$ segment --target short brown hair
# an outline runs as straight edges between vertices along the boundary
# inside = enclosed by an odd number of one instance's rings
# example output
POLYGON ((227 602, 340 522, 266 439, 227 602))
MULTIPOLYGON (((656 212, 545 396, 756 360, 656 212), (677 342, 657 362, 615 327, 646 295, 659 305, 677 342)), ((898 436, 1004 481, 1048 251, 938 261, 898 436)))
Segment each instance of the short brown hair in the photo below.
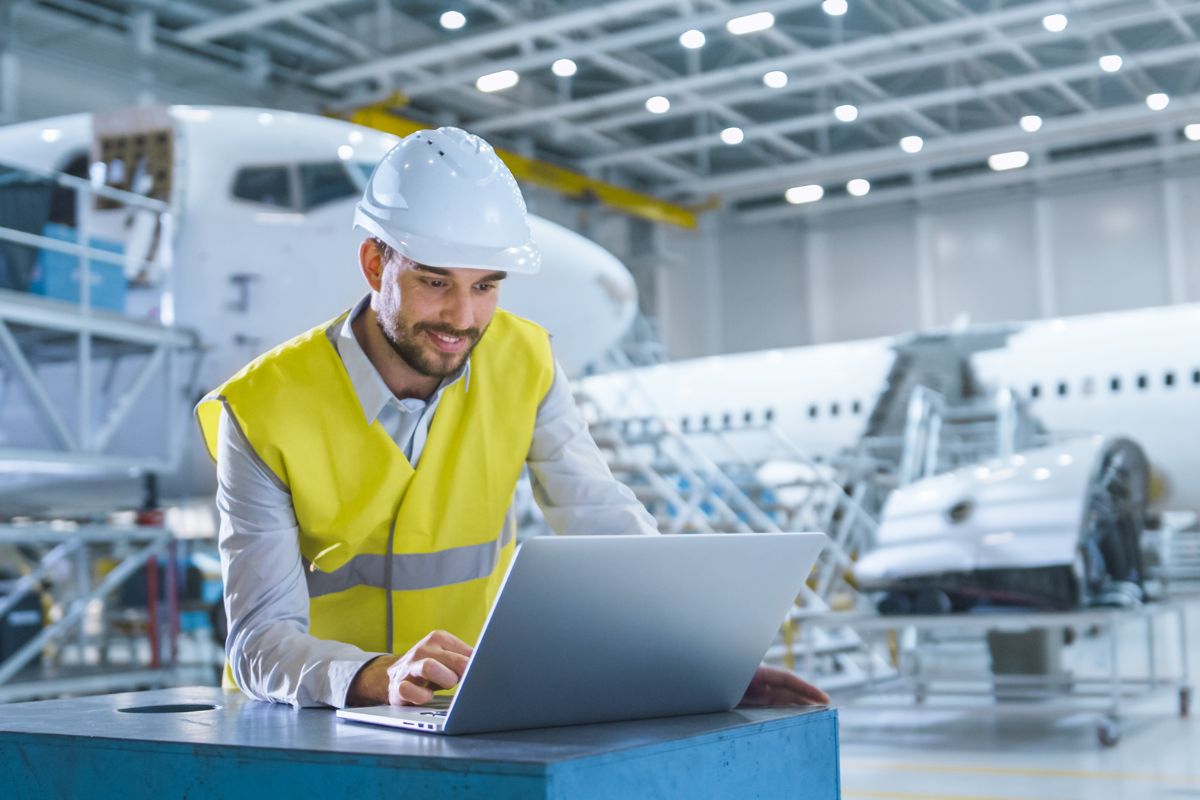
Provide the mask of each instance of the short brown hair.
POLYGON ((385 265, 389 263, 396 253, 395 249, 383 240, 377 237, 370 237, 370 241, 372 242, 379 254, 381 259, 385 265))

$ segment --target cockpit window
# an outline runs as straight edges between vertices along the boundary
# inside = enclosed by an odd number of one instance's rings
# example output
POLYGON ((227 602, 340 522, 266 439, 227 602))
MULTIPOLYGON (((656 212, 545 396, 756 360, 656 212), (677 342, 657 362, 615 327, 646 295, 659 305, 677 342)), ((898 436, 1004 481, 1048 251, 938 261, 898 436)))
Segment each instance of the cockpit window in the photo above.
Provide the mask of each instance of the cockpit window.
POLYGON ((238 171, 235 177, 232 191, 233 197, 279 208, 294 209, 295 205, 288 168, 284 166, 272 166, 268 167, 245 167, 238 171))
POLYGON ((360 192, 341 161, 300 164, 299 169, 302 202, 301 207, 304 212, 328 203, 356 195, 360 192))

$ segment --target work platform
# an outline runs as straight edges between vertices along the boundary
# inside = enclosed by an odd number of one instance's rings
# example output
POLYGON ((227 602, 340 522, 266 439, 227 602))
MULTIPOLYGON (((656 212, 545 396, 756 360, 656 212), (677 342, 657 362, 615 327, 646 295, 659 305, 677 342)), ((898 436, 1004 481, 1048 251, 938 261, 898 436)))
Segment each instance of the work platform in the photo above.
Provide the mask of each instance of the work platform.
POLYGON ((9 799, 59 797, 213 797, 296 798, 319 792, 324 798, 377 796, 481 798, 719 798, 742 797, 834 800, 840 796, 837 711, 827 708, 740 709, 725 713, 457 737, 422 734, 341 721, 331 709, 300 709, 252 701, 242 694, 209 687, 193 687, 7 705, 0 714, 0 794, 9 799))

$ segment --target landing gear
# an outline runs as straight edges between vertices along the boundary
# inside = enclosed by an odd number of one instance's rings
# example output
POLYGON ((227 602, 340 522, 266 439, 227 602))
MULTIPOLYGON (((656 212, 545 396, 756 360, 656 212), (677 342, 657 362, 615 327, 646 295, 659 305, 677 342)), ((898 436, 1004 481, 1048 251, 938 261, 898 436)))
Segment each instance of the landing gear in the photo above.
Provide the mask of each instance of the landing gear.
POLYGON ((1105 747, 1115 747, 1120 741, 1122 732, 1122 728, 1118 719, 1112 716, 1106 716, 1098 723, 1096 731, 1098 740, 1101 745, 1105 747))

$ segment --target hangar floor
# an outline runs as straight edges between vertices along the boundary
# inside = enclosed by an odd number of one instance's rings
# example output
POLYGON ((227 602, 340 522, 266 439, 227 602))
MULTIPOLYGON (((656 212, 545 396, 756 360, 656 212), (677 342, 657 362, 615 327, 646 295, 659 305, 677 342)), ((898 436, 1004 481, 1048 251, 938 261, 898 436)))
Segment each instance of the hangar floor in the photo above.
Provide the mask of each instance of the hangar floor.
MULTIPOLYGON (((1085 712, 1057 717, 1040 713, 998 715, 990 712, 873 710, 862 706, 840 709, 843 796, 851 800, 1082 800, 1099 797, 1121 800, 1200 798, 1200 729, 1194 718, 1179 718, 1175 692, 1161 691, 1128 704, 1123 737, 1115 747, 1101 747, 1096 738, 1097 713, 1085 712)), ((1197 682, 1196 664, 1200 664, 1200 596, 1187 601, 1192 684, 1197 682)), ((1122 657, 1137 650, 1140 642, 1122 639, 1122 657)), ((1099 643, 1080 643, 1083 648, 1099 643)))

